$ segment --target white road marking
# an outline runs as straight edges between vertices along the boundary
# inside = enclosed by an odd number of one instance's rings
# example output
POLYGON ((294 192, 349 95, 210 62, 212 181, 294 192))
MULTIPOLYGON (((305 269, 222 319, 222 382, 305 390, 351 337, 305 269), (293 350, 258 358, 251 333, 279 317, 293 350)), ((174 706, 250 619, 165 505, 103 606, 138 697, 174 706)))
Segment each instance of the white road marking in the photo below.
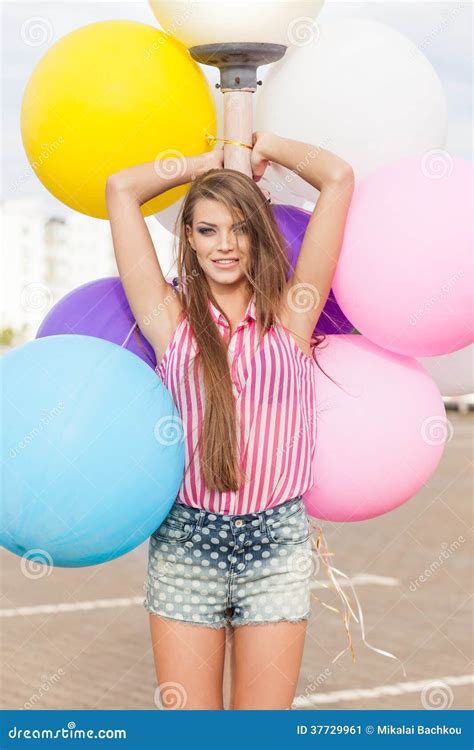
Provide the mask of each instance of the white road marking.
POLYGON ((350 689, 318 694, 302 695, 296 696, 292 706, 297 709, 344 701, 353 701, 361 699, 366 699, 377 698, 383 696, 395 696, 410 693, 420 692, 426 685, 443 683, 454 686, 468 685, 474 682, 474 675, 461 675, 459 676, 449 676, 429 678, 414 682, 405 682, 395 683, 391 685, 383 685, 372 688, 364 689, 350 689))
MULTIPOLYGON (((370 585, 393 586, 401 585, 401 581, 397 578, 360 573, 362 574, 353 575, 350 579, 353 585, 370 585)), ((328 585, 326 580, 316 580, 311 583, 311 588, 327 588, 328 585)), ((343 579, 339 579, 340 586, 350 586, 350 582, 343 579)))
MULTIPOLYGON (((145 597, 139 597, 135 597, 108 599, 99 599, 88 601, 26 606, 15 608, 0 608, 0 618, 13 617, 25 615, 50 614, 98 609, 103 608, 125 607, 132 606, 141 605, 145 597)), ((351 578, 352 584, 365 585, 398 586, 400 583, 399 579, 381 576, 365 574, 358 574, 351 578)), ((314 580, 311 584, 311 589, 327 588, 327 581, 314 580)), ((340 586, 347 586, 350 584, 346 581, 340 581, 340 586)))
MULTIPOLYGON (((340 702, 348 702, 363 699, 375 699, 382 696, 394 696, 419 692, 427 685, 441 681, 448 685, 457 686, 468 685, 474 683, 474 675, 460 675, 429 678, 415 682, 401 682, 390 685, 383 685, 372 688, 342 690, 325 693, 296 696, 292 704, 294 708, 303 708, 340 702)), ((88 601, 64 603, 0 609, 0 617, 13 617, 27 615, 49 614, 131 606, 142 605, 145 596, 109 599, 99 599, 88 601)), ((360 576, 351 578, 353 582, 382 585, 395 585, 399 583, 398 579, 393 579, 376 576, 360 576), (363 577, 363 582, 359 579, 363 577)))
POLYGON ((98 599, 90 601, 73 602, 45 605, 40 605, 7 609, 0 609, 0 617, 12 617, 26 615, 51 614, 89 610, 104 608, 126 607, 141 604, 146 596, 110 599, 98 599))

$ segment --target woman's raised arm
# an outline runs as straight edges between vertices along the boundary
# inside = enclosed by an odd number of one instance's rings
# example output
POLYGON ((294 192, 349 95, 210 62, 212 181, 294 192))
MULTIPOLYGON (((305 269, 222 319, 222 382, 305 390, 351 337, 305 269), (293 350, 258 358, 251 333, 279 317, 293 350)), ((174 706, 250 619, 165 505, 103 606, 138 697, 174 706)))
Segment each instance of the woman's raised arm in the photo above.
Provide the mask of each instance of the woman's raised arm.
POLYGON ((285 325, 306 348, 309 344, 316 325, 328 297, 342 246, 345 225, 354 187, 354 174, 351 165, 335 154, 318 146, 283 138, 271 133, 254 133, 254 161, 257 165, 269 161, 275 162, 293 171, 319 191, 320 195, 307 227, 294 271, 288 282, 281 318, 285 325))
POLYGON ((119 273, 126 296, 134 316, 143 334, 154 348, 156 355, 160 359, 177 324, 181 309, 178 295, 167 282, 159 264, 154 245, 140 206, 154 197, 176 186, 189 183, 195 177, 210 169, 222 166, 222 151, 218 150, 193 156, 167 159, 148 162, 119 171, 108 178, 106 186, 106 200, 115 256, 119 273))

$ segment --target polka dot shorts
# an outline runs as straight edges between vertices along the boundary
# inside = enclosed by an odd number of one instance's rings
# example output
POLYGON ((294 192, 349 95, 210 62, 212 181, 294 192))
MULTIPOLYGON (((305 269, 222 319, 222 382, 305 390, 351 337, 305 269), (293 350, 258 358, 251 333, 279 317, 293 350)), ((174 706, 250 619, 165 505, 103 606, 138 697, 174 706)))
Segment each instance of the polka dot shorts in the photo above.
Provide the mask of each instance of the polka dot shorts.
POLYGON ((216 628, 229 624, 235 628, 242 625, 308 619, 310 612, 310 581, 312 565, 312 553, 309 521, 302 496, 297 496, 277 506, 258 513, 242 515, 221 515, 175 503, 167 517, 149 539, 147 591, 144 608, 155 615, 216 628))

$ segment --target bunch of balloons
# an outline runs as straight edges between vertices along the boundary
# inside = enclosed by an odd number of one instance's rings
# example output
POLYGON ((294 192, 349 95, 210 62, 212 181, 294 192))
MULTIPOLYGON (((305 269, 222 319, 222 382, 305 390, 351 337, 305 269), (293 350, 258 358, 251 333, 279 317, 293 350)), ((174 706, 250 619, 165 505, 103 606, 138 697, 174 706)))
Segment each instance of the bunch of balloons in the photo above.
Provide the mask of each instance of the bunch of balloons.
MULTIPOLYGON (((327 334, 326 346, 317 350, 317 438, 314 457, 315 485, 304 495, 308 513, 323 520, 358 521, 386 513, 413 497, 435 471, 450 433, 442 397, 472 391, 472 290, 470 202, 472 198, 472 164, 446 152, 447 101, 435 69, 409 39, 381 23, 351 19, 315 23, 323 0, 265 5, 223 1, 196 0, 182 1, 177 19, 174 2, 151 0, 151 7, 164 31, 149 25, 121 20, 90 24, 58 40, 37 64, 23 96, 21 129, 25 151, 43 185, 61 201, 80 212, 106 220, 105 181, 110 174, 134 164, 168 156, 201 153, 210 147, 205 134, 214 134, 223 96, 210 85, 216 69, 202 70, 187 52, 190 45, 225 42, 272 42, 290 47, 280 62, 262 70, 263 89, 257 93, 255 130, 267 130, 335 151, 354 167, 356 182, 333 286, 315 332, 327 334)), ((48 313, 35 339, 5 356, 1 364, 4 419, 1 543, 14 553, 61 567, 99 564, 128 552, 147 538, 168 513, 181 483, 184 465, 183 429, 171 396, 154 373, 155 353, 133 318, 119 278, 93 280, 66 295, 48 313)), ((273 210, 294 268, 311 213, 300 207, 306 200, 317 206, 318 192, 294 173, 272 163, 261 182, 274 196, 273 210)), ((142 206, 143 216, 152 214, 171 231, 187 185, 162 194, 142 206)))
MULTIPOLYGON (((10 551, 44 564, 73 567, 98 564, 122 555, 146 540, 162 522, 176 498, 184 470, 184 439, 181 421, 169 393, 149 367, 136 355, 140 342, 149 356, 154 354, 145 339, 134 336, 123 347, 130 312, 120 288, 106 279, 76 290, 61 300, 45 321, 37 338, 6 355, 1 362, 3 413, 1 525, 0 543, 10 551)), ((92 217, 107 219, 105 186, 108 175, 135 164, 180 154, 189 155, 209 149, 205 134, 216 129, 216 113, 210 89, 202 71, 179 40, 151 25, 123 20, 90 23, 55 42, 35 67, 24 93, 21 112, 21 132, 26 153, 42 185, 66 205, 92 217)), ((185 185, 162 194, 141 207, 144 217, 164 208, 185 193, 185 185)))

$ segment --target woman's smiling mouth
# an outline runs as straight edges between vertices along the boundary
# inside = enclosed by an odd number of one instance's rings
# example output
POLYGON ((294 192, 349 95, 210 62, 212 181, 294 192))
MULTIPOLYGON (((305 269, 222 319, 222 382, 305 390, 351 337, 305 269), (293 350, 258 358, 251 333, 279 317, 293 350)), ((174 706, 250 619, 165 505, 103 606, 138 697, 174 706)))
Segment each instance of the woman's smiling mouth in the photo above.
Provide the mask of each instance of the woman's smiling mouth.
POLYGON ((217 260, 211 261, 219 267, 224 268, 229 268, 234 266, 239 263, 238 259, 221 259, 217 260))

